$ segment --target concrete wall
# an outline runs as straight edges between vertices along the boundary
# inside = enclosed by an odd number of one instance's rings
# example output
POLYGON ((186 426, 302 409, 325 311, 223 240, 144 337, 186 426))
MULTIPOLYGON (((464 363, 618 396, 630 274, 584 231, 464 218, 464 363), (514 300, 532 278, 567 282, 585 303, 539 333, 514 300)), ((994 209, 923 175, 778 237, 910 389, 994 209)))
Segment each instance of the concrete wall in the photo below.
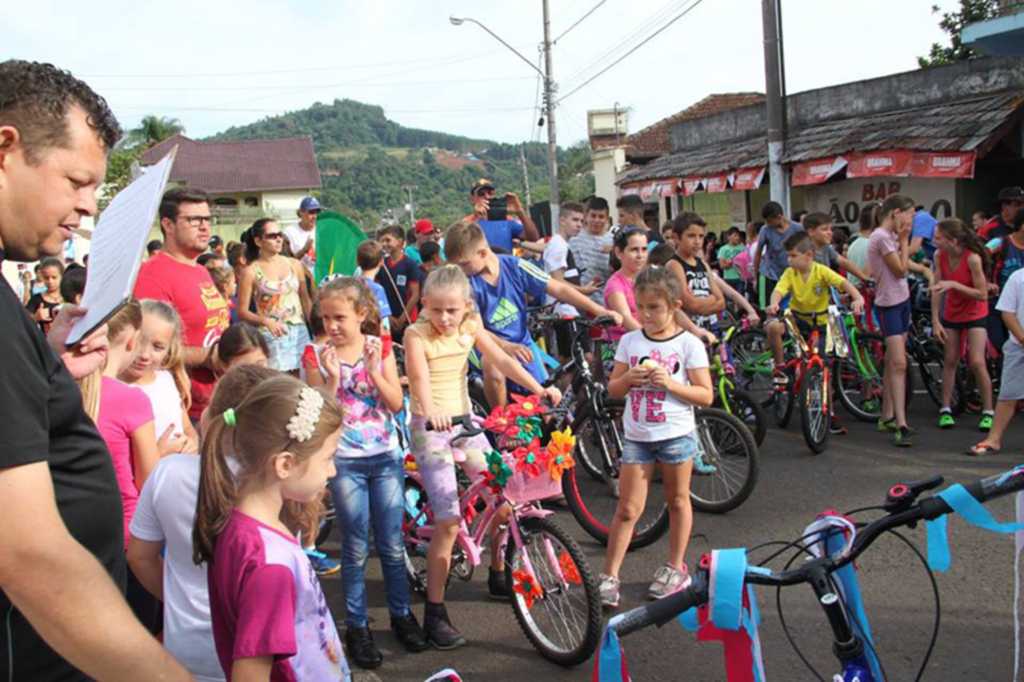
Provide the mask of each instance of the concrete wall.
MULTIPOLYGON (((787 121, 790 130, 800 129, 819 122, 887 112, 1012 90, 1024 90, 1024 57, 994 57, 974 60, 949 66, 923 69, 790 95, 787 99, 787 121)), ((723 113, 680 122, 672 126, 670 133, 673 152, 729 141, 747 139, 764 135, 766 128, 766 104, 757 104, 723 113)))
POLYGON ((593 161, 595 184, 595 195, 605 198, 609 202, 612 220, 613 224, 618 224, 618 217, 615 202, 619 195, 619 191, 615 184, 619 173, 625 165, 625 150, 621 148, 611 148, 593 152, 593 161))

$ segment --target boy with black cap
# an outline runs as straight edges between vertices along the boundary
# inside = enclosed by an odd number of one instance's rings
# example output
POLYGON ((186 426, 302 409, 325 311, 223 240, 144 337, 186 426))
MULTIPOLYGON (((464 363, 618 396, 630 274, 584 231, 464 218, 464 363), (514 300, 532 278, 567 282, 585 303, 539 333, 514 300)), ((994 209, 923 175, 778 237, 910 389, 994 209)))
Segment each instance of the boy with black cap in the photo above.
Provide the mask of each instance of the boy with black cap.
POLYGON ((988 240, 999 238, 1004 238, 1014 232, 1012 225, 1013 218, 1017 211, 1024 207, 1024 189, 1017 187, 1007 187, 1000 190, 997 198, 1000 203, 1000 213, 994 216, 982 229, 979 234, 983 239, 988 240))
POLYGON ((513 254, 513 239, 521 239, 535 242, 540 236, 536 226, 514 192, 507 192, 504 196, 507 203, 508 213, 519 219, 489 220, 488 215, 491 200, 496 196, 495 186, 488 180, 480 177, 472 186, 471 191, 472 213, 463 220, 467 222, 476 222, 482 229, 492 249, 498 249, 502 253, 513 254))

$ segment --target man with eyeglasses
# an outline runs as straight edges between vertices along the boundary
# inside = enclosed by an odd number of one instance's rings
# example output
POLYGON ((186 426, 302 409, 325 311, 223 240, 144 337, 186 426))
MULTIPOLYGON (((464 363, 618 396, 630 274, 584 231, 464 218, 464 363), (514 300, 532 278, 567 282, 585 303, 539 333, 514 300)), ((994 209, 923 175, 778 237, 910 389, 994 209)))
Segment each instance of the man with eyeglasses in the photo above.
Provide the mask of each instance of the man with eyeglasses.
POLYGON ((463 220, 477 223, 483 231, 491 248, 510 255, 513 253, 513 240, 535 241, 540 238, 538 229, 518 197, 514 192, 507 192, 504 196, 507 207, 507 216, 501 220, 492 220, 488 218, 490 202, 496 195, 495 187, 489 180, 480 178, 471 186, 471 201, 473 205, 473 212, 463 220))
POLYGON ((208 403, 215 384, 214 365, 214 351, 222 333, 230 324, 230 309, 217 290, 207 269, 197 263, 198 257, 208 249, 213 221, 210 198, 204 191, 186 187, 179 187, 166 191, 159 209, 161 229, 164 235, 164 249, 141 266, 134 292, 138 299, 153 299, 167 302, 177 310, 182 320, 185 359, 191 381, 192 400, 189 416, 197 421, 208 403))

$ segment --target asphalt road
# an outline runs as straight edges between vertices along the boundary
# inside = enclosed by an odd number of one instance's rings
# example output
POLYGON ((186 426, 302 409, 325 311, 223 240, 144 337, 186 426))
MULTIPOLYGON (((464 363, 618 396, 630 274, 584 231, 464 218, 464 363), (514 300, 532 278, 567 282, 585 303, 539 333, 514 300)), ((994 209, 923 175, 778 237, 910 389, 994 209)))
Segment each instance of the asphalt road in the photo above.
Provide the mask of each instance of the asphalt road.
MULTIPOLYGON (((758 486, 744 506, 724 516, 696 515, 688 561, 713 548, 748 547, 770 540, 794 540, 819 511, 832 508, 842 511, 882 503, 887 489, 894 483, 943 474, 948 482, 966 482, 1003 471, 1021 460, 1024 420, 1019 416, 1004 441, 1004 453, 980 459, 961 454, 979 439, 975 417, 964 416, 956 430, 939 431, 934 407, 926 395, 917 394, 911 406, 911 423, 922 428, 912 449, 896 449, 889 437, 840 413, 852 430, 848 436, 831 438, 826 453, 814 457, 803 442, 797 415, 786 431, 772 428, 761 450, 761 474, 758 486)), ((953 517, 949 523, 952 569, 936 576, 941 596, 941 632, 923 680, 1011 680, 1014 663, 1013 604, 1013 539, 976 529, 953 517)), ((454 667, 466 681, 501 680, 529 682, 590 679, 592 663, 565 670, 540 658, 520 630, 509 605, 487 600, 485 566, 470 583, 454 581, 448 595, 449 614, 471 643, 453 652, 405 653, 389 630, 379 563, 371 556, 368 572, 371 625, 386 662, 372 674, 357 673, 357 680, 422 681, 441 668, 454 667)), ((859 562, 860 583, 877 648, 890 680, 914 680, 929 642, 935 617, 933 592, 921 562, 904 544, 891 536, 879 540, 859 562)), ((637 633, 622 640, 632 680, 725 680, 722 649, 718 643, 696 643, 694 636, 674 624, 637 633)), ((808 587, 787 588, 782 598, 785 619, 800 648, 825 680, 839 670, 831 654, 830 630, 808 587)), ((764 619, 760 629, 767 680, 814 680, 785 638, 775 606, 775 590, 760 589, 757 598, 764 619)), ((667 538, 628 556, 622 572, 622 609, 642 604, 654 570, 666 560, 667 538)), ((557 520, 581 542, 596 573, 603 564, 603 548, 584 534, 567 510, 557 520)), ((344 612, 338 577, 323 579, 328 601, 340 627, 344 612)), ((1003 499, 987 506, 998 520, 1013 520, 1013 499, 1003 499)), ((924 552, 926 534, 921 526, 906 534, 924 552)), ((333 537, 325 546, 336 558, 338 546, 333 537)), ((413 604, 417 617, 422 618, 422 601, 413 604)))

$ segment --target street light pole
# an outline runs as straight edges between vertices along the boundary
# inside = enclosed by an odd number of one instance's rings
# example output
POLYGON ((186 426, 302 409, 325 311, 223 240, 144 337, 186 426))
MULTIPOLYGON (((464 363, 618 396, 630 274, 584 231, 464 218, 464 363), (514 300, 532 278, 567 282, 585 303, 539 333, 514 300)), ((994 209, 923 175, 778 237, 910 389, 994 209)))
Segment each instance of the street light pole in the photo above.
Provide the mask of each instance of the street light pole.
POLYGON ((410 226, 415 227, 415 210, 413 200, 413 191, 419 188, 416 186, 403 186, 403 190, 407 191, 409 202, 408 201, 409 208, 410 226))

